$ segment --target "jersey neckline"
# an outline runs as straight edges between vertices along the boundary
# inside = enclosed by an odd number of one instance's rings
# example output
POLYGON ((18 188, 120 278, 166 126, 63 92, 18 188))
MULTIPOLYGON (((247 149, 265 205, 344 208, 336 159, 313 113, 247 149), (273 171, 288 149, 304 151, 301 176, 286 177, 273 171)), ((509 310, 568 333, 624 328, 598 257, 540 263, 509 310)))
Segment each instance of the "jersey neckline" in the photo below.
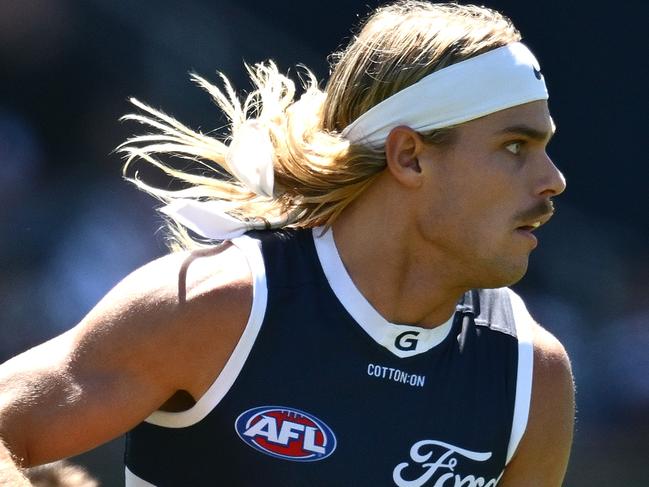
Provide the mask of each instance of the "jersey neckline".
POLYGON ((410 325, 390 323, 376 310, 355 285, 343 263, 336 246, 332 229, 324 232, 322 227, 318 227, 311 230, 317 255, 324 274, 335 296, 345 309, 363 330, 378 344, 382 346, 398 357, 405 358, 425 353, 440 344, 449 335, 453 324, 454 314, 443 324, 431 329, 410 325))

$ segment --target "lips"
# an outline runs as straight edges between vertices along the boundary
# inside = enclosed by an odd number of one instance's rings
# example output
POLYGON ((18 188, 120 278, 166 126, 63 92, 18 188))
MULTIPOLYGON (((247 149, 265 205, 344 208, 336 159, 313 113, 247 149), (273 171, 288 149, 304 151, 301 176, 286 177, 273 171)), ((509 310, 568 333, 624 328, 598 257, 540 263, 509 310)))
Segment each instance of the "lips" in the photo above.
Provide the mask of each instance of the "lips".
POLYGON ((553 217, 553 212, 549 212, 538 216, 533 216, 528 219, 515 229, 515 233, 525 238, 531 245, 533 249, 538 245, 538 240, 534 234, 533 236, 533 232, 549 221, 553 217))
POLYGON ((535 222, 530 225, 524 225, 516 228, 519 230, 528 231, 526 232, 531 232, 536 229, 540 227, 542 223, 540 221, 536 221, 538 222, 535 222))
POLYGON ((532 218, 516 228, 518 230, 526 232, 530 232, 534 231, 549 221, 552 217, 554 213, 550 212, 537 217, 532 218))
POLYGON ((515 229, 515 234, 516 234, 526 239, 531 245, 533 249, 538 245, 538 240, 536 236, 532 232, 535 228, 532 226, 522 226, 515 229))

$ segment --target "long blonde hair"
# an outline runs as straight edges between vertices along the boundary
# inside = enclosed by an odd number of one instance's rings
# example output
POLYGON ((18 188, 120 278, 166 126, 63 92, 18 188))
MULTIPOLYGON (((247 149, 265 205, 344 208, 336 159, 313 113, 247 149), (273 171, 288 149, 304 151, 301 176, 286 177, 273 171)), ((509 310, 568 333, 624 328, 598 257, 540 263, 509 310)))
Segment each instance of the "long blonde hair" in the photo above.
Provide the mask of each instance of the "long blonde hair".
MULTIPOLYGON (((179 198, 228 202, 229 214, 250 223, 253 228, 330 226, 345 208, 367 188, 383 170, 386 164, 384 151, 349 143, 339 133, 360 115, 386 98, 437 70, 520 39, 520 35, 509 19, 490 9, 470 5, 438 4, 409 0, 378 8, 366 21, 346 49, 332 55, 332 73, 324 91, 320 89, 313 74, 304 67, 304 94, 296 101, 296 83, 280 73, 272 61, 247 68, 255 89, 241 102, 225 75, 221 75, 222 89, 195 74, 191 78, 207 91, 229 120, 229 133, 219 138, 192 130, 171 117, 134 99, 132 103, 147 113, 127 115, 124 119, 137 121, 154 129, 155 133, 132 137, 117 149, 126 155, 124 170, 125 177, 135 160, 144 160, 184 185, 184 189, 171 191, 149 185, 136 174, 127 177, 140 188, 167 203, 179 198), (255 117, 268 133, 273 149, 274 190, 272 197, 258 196, 234 176, 235 172, 228 164, 228 143, 246 121, 255 117), (170 155, 181 161, 191 160, 206 169, 201 175, 174 167, 174 163, 161 160, 159 155, 170 155)), ((173 249, 192 248, 202 244, 178 223, 169 219, 170 245, 173 249)), ((428 143, 447 144, 452 141, 452 127, 423 134, 428 143)))

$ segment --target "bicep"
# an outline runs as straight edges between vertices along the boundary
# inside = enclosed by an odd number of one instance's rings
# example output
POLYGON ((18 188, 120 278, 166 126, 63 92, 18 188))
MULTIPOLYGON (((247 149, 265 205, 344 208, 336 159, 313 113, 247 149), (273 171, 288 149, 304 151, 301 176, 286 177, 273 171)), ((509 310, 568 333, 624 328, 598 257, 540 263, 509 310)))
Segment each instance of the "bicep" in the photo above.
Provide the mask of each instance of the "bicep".
POLYGON ((504 487, 516 487, 522 485, 530 487, 560 487, 566 471, 572 442, 575 408, 574 399, 574 386, 569 359, 562 345, 549 333, 538 326, 534 336, 534 368, 532 394, 528 424, 524 435, 514 456, 507 467, 499 486, 504 487))
POLYGON ((209 386, 227 358, 242 331, 250 306, 251 293, 249 272, 245 260, 233 248, 201 260, 201 266, 194 266, 187 278, 186 296, 179 297, 179 276, 183 276, 182 268, 192 259, 184 255, 171 255, 147 265, 132 274, 113 289, 77 326, 60 336, 24 353, 0 366, 0 436, 15 454, 33 465, 76 454, 101 444, 131 429, 159 407, 178 390, 186 390, 194 397, 199 397, 209 386))
POLYGON ((107 294, 79 324, 67 332, 8 361, 0 367, 0 435, 14 453, 32 465, 79 453, 117 436, 139 422, 171 395, 175 379, 163 365, 162 351, 174 341, 172 336, 177 284, 174 280, 179 258, 164 258, 135 271, 107 294))
POLYGON ((100 354, 95 356, 75 357, 79 330, 72 330, 16 357, 3 365, 0 374, 0 434, 16 456, 29 465, 35 465, 76 454, 94 447, 117 436, 142 420, 163 401, 166 393, 164 386, 150 382, 144 384, 144 374, 127 364, 121 366, 108 362, 100 354))

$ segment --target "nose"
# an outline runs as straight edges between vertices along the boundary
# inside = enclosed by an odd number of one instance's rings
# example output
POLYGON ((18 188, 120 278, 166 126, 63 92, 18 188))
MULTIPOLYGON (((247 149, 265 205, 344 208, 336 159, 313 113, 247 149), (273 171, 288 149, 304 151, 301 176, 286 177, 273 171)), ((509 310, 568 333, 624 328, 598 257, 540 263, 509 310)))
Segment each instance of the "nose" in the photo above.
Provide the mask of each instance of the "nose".
POLYGON ((544 196, 556 196, 564 192, 566 188, 566 180, 563 174, 555 165, 548 155, 546 153, 542 166, 543 170, 539 179, 538 194, 544 196))

